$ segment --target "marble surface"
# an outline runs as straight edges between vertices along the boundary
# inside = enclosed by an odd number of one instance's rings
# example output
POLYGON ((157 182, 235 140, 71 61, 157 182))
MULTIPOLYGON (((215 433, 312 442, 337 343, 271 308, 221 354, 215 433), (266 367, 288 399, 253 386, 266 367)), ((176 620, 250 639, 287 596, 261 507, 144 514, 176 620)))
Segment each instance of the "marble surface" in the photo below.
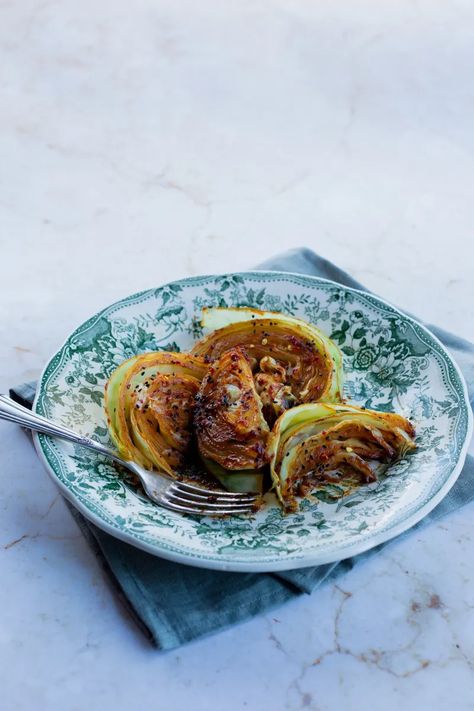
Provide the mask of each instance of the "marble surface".
MULTIPOLYGON (((0 284, 0 389, 38 375, 47 358, 75 326, 99 308, 128 293, 187 275, 248 267, 281 250, 305 244, 337 262, 386 299, 472 339, 474 335, 473 263, 474 97, 474 6, 467 0, 374 1, 237 0, 233 3, 150 0, 104 2, 0 1, 0 244, 3 268, 0 284)), ((474 709, 474 638, 473 505, 391 545, 338 581, 253 621, 166 654, 151 649, 120 606, 23 432, 3 422, 0 426, 0 518, 2 707, 14 711, 149 708, 174 710, 243 709, 399 709, 474 709)))

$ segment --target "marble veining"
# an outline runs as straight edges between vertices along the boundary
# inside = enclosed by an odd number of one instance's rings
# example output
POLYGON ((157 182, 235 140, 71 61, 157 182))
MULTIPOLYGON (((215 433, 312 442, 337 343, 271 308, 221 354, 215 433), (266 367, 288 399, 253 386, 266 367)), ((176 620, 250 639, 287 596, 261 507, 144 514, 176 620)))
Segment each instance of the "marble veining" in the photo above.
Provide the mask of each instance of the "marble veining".
MULTIPOLYGON (((239 0, 233 3, 149 0, 105 2, 0 2, 0 96, 1 100, 0 241, 3 268, 0 286, 0 388, 38 376, 45 361, 74 327, 96 310, 127 294, 187 275, 243 269, 288 248, 306 244, 342 266, 387 300, 469 338, 474 338, 472 207, 474 156, 472 83, 474 8, 468 0, 377 3, 373 0, 309 3, 304 0, 239 0)), ((247 623, 166 654, 152 650, 114 597, 97 563, 22 430, 0 422, 0 551, 2 568, 0 649, 3 706, 18 710, 131 709, 139 702, 150 708, 209 710, 210 700, 215 708, 337 711, 341 709, 473 709, 474 663, 473 505, 468 506, 436 524, 399 539, 337 580, 247 623)))

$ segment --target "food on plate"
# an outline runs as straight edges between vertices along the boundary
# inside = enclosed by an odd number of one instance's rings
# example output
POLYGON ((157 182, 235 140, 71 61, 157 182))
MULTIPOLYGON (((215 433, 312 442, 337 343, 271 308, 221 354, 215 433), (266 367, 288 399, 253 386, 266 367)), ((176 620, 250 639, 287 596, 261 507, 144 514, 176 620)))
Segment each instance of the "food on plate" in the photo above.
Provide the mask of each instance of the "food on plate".
POLYGON ((345 477, 356 475, 361 483, 369 483, 377 480, 377 463, 391 463, 402 457, 410 450, 415 448, 414 439, 415 432, 411 423, 399 414, 379 412, 345 404, 325 403, 316 403, 296 407, 282 415, 276 423, 269 438, 268 452, 271 459, 270 469, 275 490, 283 506, 291 510, 296 508, 296 496, 305 496, 321 484, 338 482, 345 477))
POLYGON ((270 430, 262 412, 262 403, 257 392, 249 360, 240 348, 231 348, 211 363, 197 394, 194 415, 194 424, 199 452, 206 468, 228 488, 235 489, 232 485, 233 472, 242 473, 249 470, 254 473, 267 463, 266 441, 270 430))
POLYGON ((163 351, 138 355, 122 363, 112 374, 106 386, 105 406, 110 434, 122 457, 133 460, 148 469, 155 467, 174 477, 183 464, 192 439, 192 421, 196 395, 208 366, 201 358, 184 353, 172 353, 163 351))
POLYGON ((334 342, 313 325, 294 317, 279 313, 261 311, 248 308, 204 308, 203 312, 202 325, 211 332, 195 344, 191 352, 211 362, 233 347, 240 347, 248 359, 255 377, 255 384, 261 399, 267 421, 271 425, 282 412, 297 404, 321 400, 330 401, 340 401, 342 397, 343 379, 343 360, 341 352, 334 342))
POLYGON ((210 332, 197 342, 188 353, 159 351, 138 355, 124 362, 112 373, 106 386, 105 406, 110 434, 122 457, 133 460, 147 469, 154 468, 172 477, 186 477, 197 462, 212 479, 229 491, 264 493, 271 485, 285 511, 296 510, 296 496, 305 496, 325 486, 350 479, 357 486, 375 481, 379 472, 414 448, 414 430, 411 423, 400 415, 364 409, 342 402, 343 356, 334 342, 315 326, 293 316, 244 308, 204 308, 202 326, 210 332))

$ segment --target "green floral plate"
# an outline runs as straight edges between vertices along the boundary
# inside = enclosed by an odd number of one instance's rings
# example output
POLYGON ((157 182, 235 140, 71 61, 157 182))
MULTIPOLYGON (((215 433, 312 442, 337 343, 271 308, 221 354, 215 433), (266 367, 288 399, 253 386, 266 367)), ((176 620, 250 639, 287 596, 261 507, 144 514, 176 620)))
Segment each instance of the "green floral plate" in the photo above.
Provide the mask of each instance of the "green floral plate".
POLYGON ((203 517, 185 517, 153 505, 126 475, 120 474, 109 462, 80 447, 35 434, 36 447, 63 494, 91 521, 116 537, 156 555, 192 565, 232 571, 272 571, 322 564, 352 556, 390 539, 416 523, 444 497, 461 471, 472 428, 472 418, 462 374, 440 342, 427 329, 376 297, 319 278, 278 272, 248 272, 186 279, 128 297, 101 311, 75 330, 45 368, 35 402, 35 411, 109 444, 103 408, 104 383, 117 364, 137 353, 156 349, 185 350, 201 335, 200 318, 202 306, 248 306, 294 314, 314 323, 334 339, 344 352, 346 377, 345 396, 357 404, 381 410, 396 411, 415 421, 418 450, 392 467, 383 479, 344 500, 336 486, 330 486, 311 500, 302 501, 299 512, 284 516, 270 493, 265 507, 253 517, 236 517, 220 520, 203 517))

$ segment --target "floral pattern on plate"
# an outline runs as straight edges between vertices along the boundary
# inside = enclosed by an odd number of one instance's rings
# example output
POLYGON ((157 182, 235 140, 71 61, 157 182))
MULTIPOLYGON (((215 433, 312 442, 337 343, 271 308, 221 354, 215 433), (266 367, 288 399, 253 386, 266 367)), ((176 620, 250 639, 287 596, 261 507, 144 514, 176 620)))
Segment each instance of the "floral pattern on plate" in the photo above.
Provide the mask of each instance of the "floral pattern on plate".
POLYGON ((99 313, 75 330, 45 368, 35 403, 35 410, 110 445, 103 407, 104 382, 119 363, 135 354, 152 350, 186 350, 202 333, 199 316, 204 306, 247 306, 293 314, 317 325, 337 342, 344 354, 346 379, 344 395, 356 404, 384 411, 396 411, 413 420, 417 433, 417 450, 395 465, 374 485, 363 487, 349 497, 343 498, 334 484, 301 503, 297 513, 284 516, 271 493, 264 508, 253 516, 222 519, 182 516, 158 507, 145 497, 130 475, 119 472, 107 461, 71 444, 35 434, 35 443, 47 467, 66 497, 89 519, 112 534, 149 552, 178 561, 215 569, 259 571, 287 569, 335 561, 363 551, 389 539, 420 520, 450 489, 461 469, 472 428, 472 418, 462 377, 449 354, 429 331, 379 298, 314 277, 274 272, 247 272, 225 275, 190 278, 127 297, 99 313))

